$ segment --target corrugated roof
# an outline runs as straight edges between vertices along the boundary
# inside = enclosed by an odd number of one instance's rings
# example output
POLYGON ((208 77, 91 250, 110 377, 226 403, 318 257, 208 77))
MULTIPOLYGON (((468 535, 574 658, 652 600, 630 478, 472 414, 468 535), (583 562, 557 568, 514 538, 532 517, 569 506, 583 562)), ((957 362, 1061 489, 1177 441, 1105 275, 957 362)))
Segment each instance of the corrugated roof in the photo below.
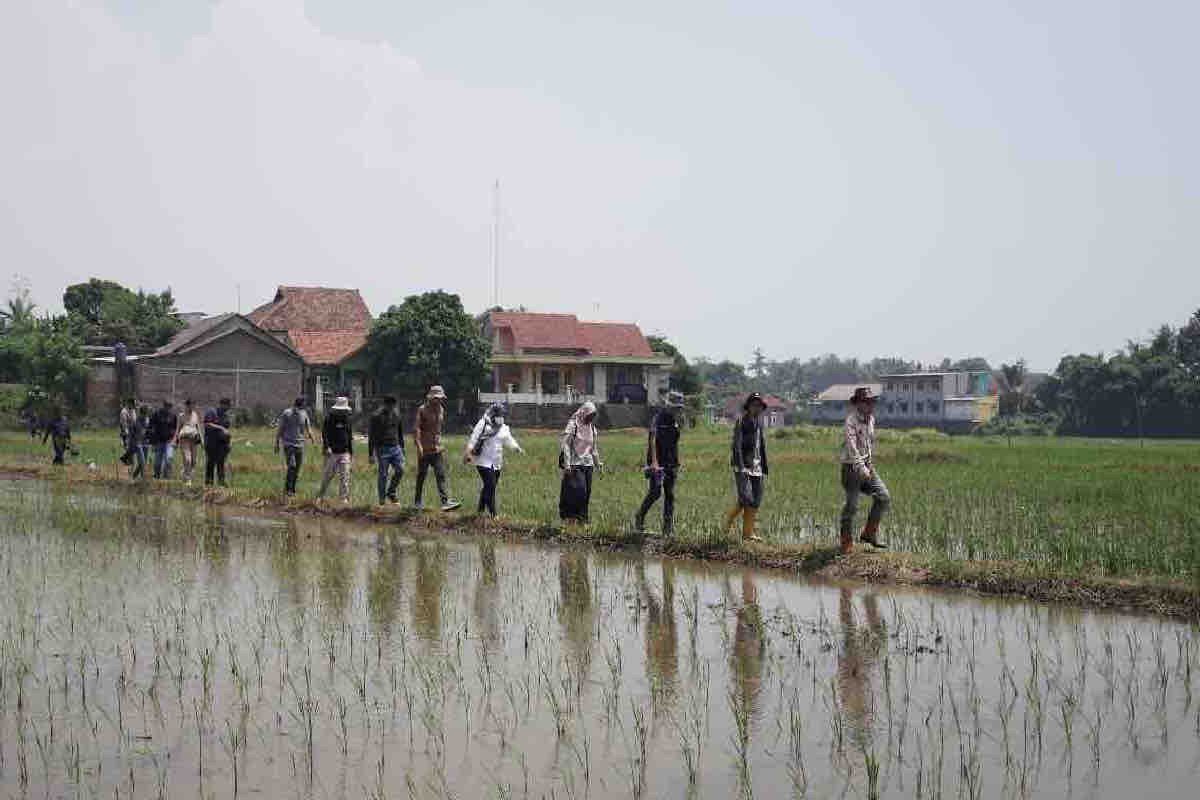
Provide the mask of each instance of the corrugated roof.
POLYGON ((269 331, 325 331, 368 330, 371 323, 371 315, 358 290, 320 287, 279 286, 274 300, 257 308, 248 315, 249 319, 262 328, 269 331))
POLYGON ((330 331, 292 331, 287 332, 292 346, 301 356, 307 365, 337 365, 355 354, 365 346, 367 341, 367 334, 360 330, 330 331))
POLYGON ((825 390, 817 395, 817 400, 824 402, 848 401, 858 387, 866 387, 871 389, 873 393, 877 395, 882 392, 882 384, 876 383, 856 383, 854 384, 835 384, 830 386, 825 390))

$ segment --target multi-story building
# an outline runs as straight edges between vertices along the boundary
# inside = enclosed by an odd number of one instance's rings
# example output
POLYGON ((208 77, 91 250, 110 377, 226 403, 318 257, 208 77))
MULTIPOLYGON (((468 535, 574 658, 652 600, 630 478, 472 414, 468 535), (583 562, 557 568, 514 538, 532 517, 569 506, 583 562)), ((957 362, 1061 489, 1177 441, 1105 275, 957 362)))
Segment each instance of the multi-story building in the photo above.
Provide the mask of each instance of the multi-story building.
POLYGON ((992 373, 985 371, 958 371, 884 375, 879 378, 882 385, 881 397, 877 405, 876 416, 880 424, 893 427, 932 427, 953 430, 968 430, 991 419, 998 411, 998 388, 992 373))

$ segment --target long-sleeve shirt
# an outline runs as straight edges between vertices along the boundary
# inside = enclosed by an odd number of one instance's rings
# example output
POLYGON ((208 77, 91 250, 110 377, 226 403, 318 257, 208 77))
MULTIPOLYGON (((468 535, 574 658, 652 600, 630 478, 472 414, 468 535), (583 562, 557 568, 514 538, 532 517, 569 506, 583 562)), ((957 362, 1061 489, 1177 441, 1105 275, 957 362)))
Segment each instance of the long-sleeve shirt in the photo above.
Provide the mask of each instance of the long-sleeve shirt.
MULTIPOLYGON (((507 424, 500 426, 499 430, 484 440, 480 452, 472 457, 472 462, 475 466, 497 470, 501 469, 503 465, 503 451, 505 447, 520 450, 520 446, 507 424)), ((487 417, 483 417, 475 425, 467 445, 468 452, 472 452, 483 435, 488 423, 487 417)))
POLYGON ((405 449, 404 434, 401 414, 394 410, 379 409, 370 417, 368 432, 368 446, 371 453, 375 453, 382 448, 389 448, 399 446, 402 451, 405 449))
POLYGON ((597 430, 594 423, 588 424, 580 422, 573 417, 567 424, 560 439, 561 462, 565 467, 588 466, 594 466, 601 461, 597 443, 597 430))
POLYGON ((326 415, 322 429, 323 447, 335 455, 353 454, 353 437, 350 411, 330 410, 326 415))
POLYGON ((852 465, 858 473, 870 471, 873 466, 873 450, 875 438, 875 419, 873 414, 865 418, 855 409, 847 416, 844 427, 844 441, 841 457, 841 463, 852 465))
POLYGON ((769 470, 765 437, 761 420, 756 420, 748 414, 742 414, 734 424, 731 449, 731 465, 735 472, 742 472, 754 476, 767 475, 769 470))

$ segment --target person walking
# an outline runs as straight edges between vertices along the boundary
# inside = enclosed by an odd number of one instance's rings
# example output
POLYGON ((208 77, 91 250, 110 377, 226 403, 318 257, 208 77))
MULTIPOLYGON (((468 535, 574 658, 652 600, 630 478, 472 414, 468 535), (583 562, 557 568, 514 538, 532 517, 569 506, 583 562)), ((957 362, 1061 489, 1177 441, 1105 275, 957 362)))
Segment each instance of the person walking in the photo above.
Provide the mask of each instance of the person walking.
POLYGON ((762 541, 755 531, 757 515, 763 498, 765 478, 769 471, 762 415, 766 407, 764 399, 760 393, 754 392, 747 397, 743 405, 743 412, 733 425, 731 460, 737 501, 725 517, 725 528, 730 531, 740 514, 742 518, 742 537, 744 541, 762 541))
POLYGON ((498 516, 496 495, 503 462, 503 452, 506 447, 524 453, 523 449, 512 434, 506 422, 507 407, 499 402, 491 405, 474 427, 468 440, 463 460, 465 464, 474 464, 482 482, 477 512, 482 515, 485 511, 493 517, 498 516))
POLYGON ((59 410, 45 426, 42 441, 43 445, 50 439, 53 452, 53 465, 61 466, 65 464, 64 456, 71 446, 71 432, 68 418, 59 410))
POLYGON ((676 480, 680 464, 678 447, 681 431, 680 416, 684 403, 683 393, 670 391, 663 406, 654 413, 649 426, 647 451, 644 472, 649 484, 647 493, 635 517, 634 528, 636 533, 643 533, 647 514, 659 498, 663 497, 663 519, 662 536, 672 536, 673 527, 676 480))
POLYGON ((595 424, 597 413, 596 405, 589 401, 582 404, 573 414, 560 437, 559 465, 563 472, 560 490, 559 511, 560 518, 568 523, 588 523, 594 469, 603 467, 597 443, 597 430, 595 424))
POLYGON ((177 418, 170 400, 164 399, 161 406, 155 411, 150 420, 150 440, 153 446, 154 459, 153 464, 153 474, 155 479, 170 479, 174 446, 177 430, 177 418))
POLYGON ((202 437, 202 421, 190 397, 184 400, 184 409, 178 413, 176 424, 176 431, 174 443, 181 455, 182 467, 182 477, 186 486, 191 486, 196 462, 196 449, 202 437))
POLYGON ((228 398, 222 398, 216 407, 206 411, 203 420, 204 431, 205 469, 205 486, 212 486, 215 477, 221 487, 226 487, 226 462, 231 449, 231 429, 230 410, 232 403, 228 398))
POLYGON ((428 391, 425 401, 417 409, 414 437, 418 459, 414 505, 417 510, 423 509, 423 486, 428 471, 432 468, 435 476, 442 512, 451 511, 460 507, 461 503, 450 498, 448 494, 444 450, 441 439, 445 416, 444 404, 447 397, 442 385, 432 385, 428 391))
POLYGON ((142 405, 138 410, 128 436, 130 463, 131 467, 130 476, 131 480, 146 479, 146 467, 150 452, 150 411, 148 406, 142 405))
POLYGON ((285 493, 288 498, 296 495, 296 484, 304 459, 305 440, 315 443, 315 439, 311 431, 310 419, 305 407, 305 398, 302 396, 295 399, 293 405, 282 412, 277 420, 274 452, 278 455, 282 449, 286 466, 285 481, 285 493))
POLYGON ((845 500, 840 519, 840 552, 847 555, 853 551, 853 528, 860 496, 864 494, 874 498, 866 523, 859 540, 880 549, 887 546, 877 538, 881 520, 891 503, 890 493, 878 474, 873 461, 875 436, 875 408, 877 397, 869 387, 857 387, 851 398, 852 408, 845 421, 844 432, 845 436, 841 457, 841 483, 845 492, 845 500))
POLYGON ((317 497, 317 501, 323 501, 328 487, 336 473, 339 478, 339 496, 343 504, 350 504, 350 484, 353 448, 352 411, 347 396, 337 396, 334 404, 326 414, 322 429, 323 448, 326 456, 321 484, 317 497))
POLYGON ((377 484, 378 501, 381 506, 386 502, 398 503, 397 491, 403 475, 406 458, 402 417, 397 408, 397 399, 389 394, 383 398, 382 406, 375 411, 369 422, 368 437, 369 460, 377 465, 377 484))
POLYGON ((123 454, 121 458, 122 462, 128 465, 132 458, 132 443, 130 438, 138 416, 138 412, 135 400, 131 397, 127 397, 124 401, 118 418, 119 432, 123 454))

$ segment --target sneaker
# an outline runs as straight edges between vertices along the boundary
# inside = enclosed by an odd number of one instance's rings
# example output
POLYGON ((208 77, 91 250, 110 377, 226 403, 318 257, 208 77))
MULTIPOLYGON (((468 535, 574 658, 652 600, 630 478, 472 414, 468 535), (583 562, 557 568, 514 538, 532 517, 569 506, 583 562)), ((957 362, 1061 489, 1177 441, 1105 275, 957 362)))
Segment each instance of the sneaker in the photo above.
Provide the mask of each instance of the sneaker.
POLYGON ((441 507, 441 511, 446 512, 453 511, 461 507, 461 502, 452 500, 444 502, 441 507))
POLYGON ((386 499, 387 504, 397 505, 400 503, 399 499, 394 495, 389 495, 386 499))

